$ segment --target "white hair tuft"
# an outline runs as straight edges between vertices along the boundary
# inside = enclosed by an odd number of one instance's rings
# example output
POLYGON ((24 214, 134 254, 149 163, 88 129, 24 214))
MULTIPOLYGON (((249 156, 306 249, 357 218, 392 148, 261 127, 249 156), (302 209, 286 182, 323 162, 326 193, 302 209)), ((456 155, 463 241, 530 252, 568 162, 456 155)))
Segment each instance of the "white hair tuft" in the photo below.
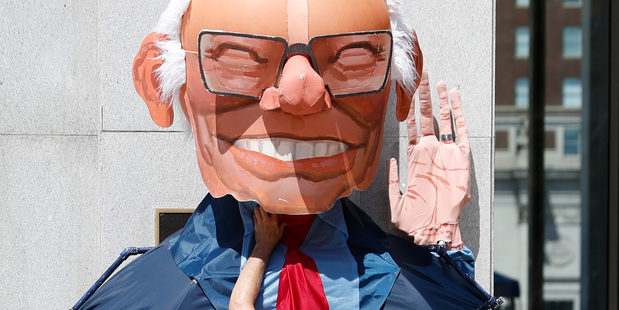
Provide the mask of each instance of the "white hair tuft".
MULTIPOLYGON (((165 35, 165 39, 155 42, 161 53, 158 58, 163 60, 163 64, 155 71, 156 76, 160 84, 159 89, 161 97, 161 103, 167 102, 174 107, 175 114, 180 115, 184 115, 180 102, 180 89, 186 82, 185 52, 182 48, 180 37, 182 22, 182 18, 189 6, 191 0, 171 0, 166 9, 161 16, 154 30, 157 33, 165 35)), ((185 130, 190 133, 192 132, 189 122, 184 117, 180 117, 183 123, 182 125, 185 130)))
POLYGON ((170 40, 180 40, 180 34, 181 30, 182 18, 188 8, 190 4, 191 0, 171 0, 168 5, 168 6, 161 16, 154 30, 155 32, 159 33, 166 34, 170 40))
POLYGON ((415 81, 420 77, 420 73, 416 69, 414 49, 415 40, 413 38, 413 31, 401 13, 401 9, 403 5, 401 0, 386 0, 390 17, 392 33, 394 42, 393 43, 392 70, 391 74, 392 80, 398 81, 408 93, 413 93, 415 90, 415 81))

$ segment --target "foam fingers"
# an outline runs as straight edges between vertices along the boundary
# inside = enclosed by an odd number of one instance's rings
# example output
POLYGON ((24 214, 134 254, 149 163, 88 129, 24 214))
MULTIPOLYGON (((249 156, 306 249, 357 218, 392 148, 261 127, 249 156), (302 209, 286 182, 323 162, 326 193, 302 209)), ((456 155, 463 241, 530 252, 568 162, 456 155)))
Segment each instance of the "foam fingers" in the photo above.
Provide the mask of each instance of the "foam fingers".
POLYGON ((428 74, 427 70, 424 70, 422 75, 421 82, 419 88, 420 115, 420 121, 421 135, 423 136, 434 135, 434 121, 432 113, 432 108, 431 95, 429 85, 428 74))
POLYGON ((439 96, 440 108, 440 139, 445 143, 453 143, 452 129, 451 110, 447 96, 447 88, 445 83, 441 81, 437 84, 437 88, 439 96))
POLYGON ((460 93, 458 89, 452 89, 450 93, 450 97, 453 110, 457 133, 458 145, 461 150, 466 153, 470 152, 470 148, 467 130, 466 124, 461 103, 460 93))
POLYGON ((417 144, 417 138, 418 140, 417 132, 417 128, 415 110, 415 99, 413 95, 410 108, 409 113, 406 120, 407 124, 408 134, 409 144, 413 145, 417 144))
POLYGON ((389 197, 390 205, 392 213, 392 220, 397 212, 393 211, 398 204, 402 196, 400 192, 399 184, 398 165, 396 159, 390 158, 388 162, 388 185, 389 197))

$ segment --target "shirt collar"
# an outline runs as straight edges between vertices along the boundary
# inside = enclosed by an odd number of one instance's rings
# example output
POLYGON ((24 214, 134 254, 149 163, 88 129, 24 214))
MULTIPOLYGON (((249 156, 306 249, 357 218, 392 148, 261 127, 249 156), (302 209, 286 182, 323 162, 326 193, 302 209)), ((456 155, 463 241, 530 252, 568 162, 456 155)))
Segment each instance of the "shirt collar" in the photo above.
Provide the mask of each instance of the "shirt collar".
POLYGON ((336 228, 340 231, 346 236, 346 241, 348 238, 348 230, 345 221, 342 209, 341 199, 338 199, 332 208, 325 212, 318 214, 317 217, 336 228))
MULTIPOLYGON (((317 214, 317 218, 332 226, 341 232, 348 238, 348 232, 343 214, 341 200, 339 198, 335 203, 332 208, 325 212, 317 214)), ((253 218, 253 210, 258 204, 253 201, 244 201, 239 203, 239 207, 244 226, 245 233, 244 236, 247 237, 253 235, 254 231, 253 218)))

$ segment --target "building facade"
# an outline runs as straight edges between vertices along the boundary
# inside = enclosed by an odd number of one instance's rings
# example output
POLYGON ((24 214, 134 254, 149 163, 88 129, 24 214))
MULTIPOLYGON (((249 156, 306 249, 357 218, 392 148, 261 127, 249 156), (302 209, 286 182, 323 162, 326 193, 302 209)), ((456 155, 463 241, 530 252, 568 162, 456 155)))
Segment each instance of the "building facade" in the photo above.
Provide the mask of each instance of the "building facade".
MULTIPOLYGON (((580 309, 581 231, 581 204, 580 181, 581 159, 581 118, 582 96, 581 61, 583 53, 583 33, 581 25, 582 0, 548 0, 547 4, 546 29, 546 43, 545 144, 545 168, 546 178, 545 201, 545 235, 538 238, 544 238, 544 301, 546 309, 580 309)), ((495 271, 519 281, 521 295, 510 308, 517 309, 527 309, 528 237, 528 161, 529 53, 530 34, 529 25, 529 0, 496 0, 496 109, 495 140, 495 271)))

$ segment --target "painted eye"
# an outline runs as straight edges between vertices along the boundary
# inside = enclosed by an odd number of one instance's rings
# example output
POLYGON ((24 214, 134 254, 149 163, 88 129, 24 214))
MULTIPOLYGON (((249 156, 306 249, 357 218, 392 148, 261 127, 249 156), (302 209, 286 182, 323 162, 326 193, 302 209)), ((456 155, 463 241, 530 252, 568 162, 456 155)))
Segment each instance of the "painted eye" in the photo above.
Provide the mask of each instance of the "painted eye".
POLYGON ((262 77, 268 69, 269 58, 260 57, 257 52, 245 47, 227 44, 221 44, 214 52, 210 54, 219 82, 232 88, 242 87, 250 89, 256 87, 260 82, 262 77))
POLYGON ((328 60, 329 63, 334 63, 338 61, 343 58, 355 56, 364 56, 362 55, 372 56, 370 55, 376 56, 380 54, 380 50, 368 42, 359 42, 357 43, 352 43, 345 46, 339 49, 334 55, 329 57, 328 60))
POLYGON ((376 62, 377 55, 370 51, 364 48, 351 48, 345 50, 341 52, 337 60, 331 64, 334 66, 340 68, 341 71, 348 72, 352 74, 362 71, 371 70, 376 62))
POLYGON ((268 58, 256 58, 251 54, 245 51, 232 49, 221 51, 221 52, 214 60, 221 66, 229 67, 231 71, 232 70, 238 70, 239 72, 252 71, 257 70, 266 66, 268 62, 268 58))

